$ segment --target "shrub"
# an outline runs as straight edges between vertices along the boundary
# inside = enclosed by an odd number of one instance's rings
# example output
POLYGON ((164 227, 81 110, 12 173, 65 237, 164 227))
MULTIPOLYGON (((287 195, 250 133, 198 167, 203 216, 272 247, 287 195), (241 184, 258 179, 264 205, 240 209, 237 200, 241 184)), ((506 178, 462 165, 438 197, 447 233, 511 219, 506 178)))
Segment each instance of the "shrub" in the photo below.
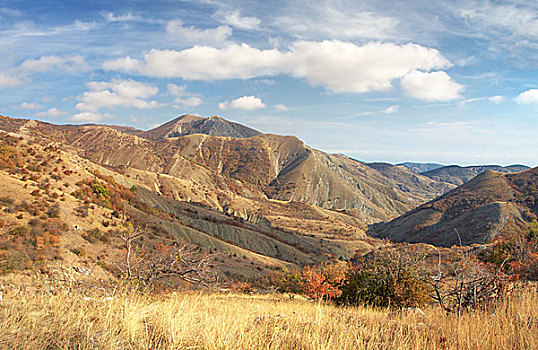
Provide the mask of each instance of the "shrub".
POLYGON ((385 252, 383 253, 372 253, 357 264, 348 272, 341 288, 341 295, 334 301, 339 304, 359 305, 360 304, 384 307, 414 307, 422 305, 430 301, 430 286, 422 280, 422 272, 416 267, 423 257, 411 253, 405 254, 394 252, 385 252))
POLYGON ((302 270, 301 279, 301 290, 303 294, 313 299, 331 299, 339 296, 341 292, 339 289, 340 284, 345 277, 337 272, 326 265, 322 265, 315 268, 307 266, 302 270))
POLYGON ((51 206, 47 212, 47 216, 50 218, 58 218, 60 213, 60 208, 58 204, 54 204, 56 205, 51 206))
POLYGON ((30 231, 29 227, 25 226, 15 226, 10 232, 12 235, 22 237, 26 236, 30 231))

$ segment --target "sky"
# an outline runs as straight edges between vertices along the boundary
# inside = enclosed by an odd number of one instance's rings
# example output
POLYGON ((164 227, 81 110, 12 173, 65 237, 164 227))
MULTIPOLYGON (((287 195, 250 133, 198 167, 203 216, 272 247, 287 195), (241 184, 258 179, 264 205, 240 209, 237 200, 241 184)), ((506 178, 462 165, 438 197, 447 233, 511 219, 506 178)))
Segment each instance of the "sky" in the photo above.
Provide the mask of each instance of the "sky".
POLYGON ((253 0, 145 1, 0 0, 0 114, 64 124, 93 123, 127 125, 146 130, 186 113, 208 116, 217 115, 267 133, 295 135, 312 147, 331 153, 342 153, 359 160, 396 163, 405 161, 434 162, 445 164, 515 164, 538 165, 538 2, 534 0, 493 1, 369 0, 291 0, 257 1, 253 0))

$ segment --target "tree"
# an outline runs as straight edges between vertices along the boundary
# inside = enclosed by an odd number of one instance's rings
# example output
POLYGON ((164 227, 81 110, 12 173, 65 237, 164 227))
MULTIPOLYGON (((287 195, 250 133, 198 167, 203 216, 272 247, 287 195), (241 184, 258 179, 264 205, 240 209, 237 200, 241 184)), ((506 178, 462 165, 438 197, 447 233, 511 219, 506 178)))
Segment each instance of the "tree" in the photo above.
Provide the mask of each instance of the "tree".
MULTIPOLYGON (((432 298, 448 313, 455 312, 460 316, 465 309, 474 308, 502 298, 510 288, 511 283, 517 280, 518 276, 514 275, 509 275, 501 271, 507 260, 505 259, 498 268, 494 264, 482 262, 472 253, 470 249, 462 247, 460 238, 460 247, 452 247, 452 256, 443 264, 440 251, 438 257, 437 275, 431 277, 426 280, 433 289, 433 293, 432 298)), ((459 238, 459 234, 456 229, 455 232, 459 238)))
POLYGON ((430 301, 429 286, 423 281, 420 263, 425 260, 423 255, 414 253, 394 251, 386 251, 384 252, 374 252, 365 257, 350 269, 341 287, 342 294, 335 301, 340 304, 356 305, 360 304, 387 307, 417 307, 430 301))
POLYGON ((340 293, 339 287, 345 276, 345 270, 344 266, 323 264, 316 267, 307 266, 302 269, 300 280, 301 291, 307 296, 314 299, 331 299, 338 296, 340 293))
POLYGON ((217 279, 210 263, 217 255, 207 253, 199 247, 180 241, 171 242, 162 241, 149 247, 142 245, 138 245, 134 243, 150 231, 129 224, 128 230, 120 235, 125 244, 125 254, 123 266, 118 266, 125 280, 136 283, 141 289, 146 290, 153 288, 157 283, 173 285, 175 281, 179 280, 191 284, 208 287, 214 284, 217 279))

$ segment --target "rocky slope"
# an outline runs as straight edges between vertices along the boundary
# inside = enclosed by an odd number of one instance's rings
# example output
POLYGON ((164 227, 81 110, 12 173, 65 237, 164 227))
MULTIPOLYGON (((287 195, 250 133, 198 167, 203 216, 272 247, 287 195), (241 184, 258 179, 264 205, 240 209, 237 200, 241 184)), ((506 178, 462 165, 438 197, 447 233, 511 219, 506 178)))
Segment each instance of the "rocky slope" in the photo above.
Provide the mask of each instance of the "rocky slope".
POLYGON ((287 201, 298 201, 328 209, 346 210, 368 223, 394 218, 442 192, 447 185, 422 180, 410 185, 414 180, 401 182, 405 176, 412 178, 412 173, 403 168, 399 169, 400 177, 388 175, 364 164, 341 155, 330 155, 308 147, 295 137, 264 134, 217 117, 203 118, 186 115, 147 132, 124 128, 92 125, 80 126, 60 126, 34 121, 25 121, 3 118, 0 122, 0 128, 23 135, 27 135, 71 147, 82 156, 94 162, 123 173, 145 179, 148 186, 172 195, 177 199, 201 202, 214 208, 231 212, 241 212, 246 216, 253 206, 245 204, 245 199, 261 201, 272 199, 287 201))
POLYGON ((428 177, 436 181, 453 184, 459 186, 470 180, 479 174, 487 170, 492 170, 504 173, 510 173, 524 171, 529 169, 529 167, 522 165, 500 166, 496 165, 472 166, 463 167, 455 165, 441 167, 420 173, 422 175, 428 177))
POLYGON ((115 266, 121 263, 124 251, 120 233, 126 230, 125 214, 137 225, 148 231, 137 244, 148 248, 163 241, 188 243, 218 254, 214 264, 225 278, 254 278, 272 269, 318 263, 322 261, 351 258, 358 251, 368 251, 383 243, 364 236, 366 225, 360 220, 352 216, 302 203, 293 203, 237 197, 249 211, 242 216, 213 209, 201 202, 177 200, 172 193, 165 193, 164 185, 177 180, 171 176, 139 170, 123 173, 104 167, 74 153, 71 149, 59 147, 53 144, 42 145, 25 135, 0 132, 0 258, 0 280, 33 273, 68 277, 75 279, 81 278, 79 271, 90 274, 88 279, 110 279, 115 266), (155 187, 159 182, 162 187, 155 187))
POLYGON ((415 209, 390 222, 372 226, 368 232, 374 236, 400 242, 421 242, 444 246, 449 246, 461 243, 465 245, 476 243, 487 243, 511 226, 525 226, 527 222, 535 218, 538 213, 538 167, 523 172, 508 174, 487 170, 463 185, 438 198, 415 209))
POLYGON ((399 166, 403 166, 409 170, 415 173, 420 174, 420 173, 432 170, 439 168, 444 167, 444 165, 436 163, 425 163, 409 162, 406 162, 397 164, 395 165, 399 166))

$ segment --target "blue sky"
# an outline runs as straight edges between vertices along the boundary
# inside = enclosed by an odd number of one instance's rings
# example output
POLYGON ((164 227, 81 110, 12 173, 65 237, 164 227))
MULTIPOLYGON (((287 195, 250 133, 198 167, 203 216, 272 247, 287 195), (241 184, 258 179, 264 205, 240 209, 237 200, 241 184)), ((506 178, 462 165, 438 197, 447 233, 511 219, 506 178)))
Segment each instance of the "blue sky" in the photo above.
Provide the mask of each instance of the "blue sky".
POLYGON ((204 116, 219 115, 269 133, 296 135, 311 146, 332 153, 343 153, 360 160, 396 162, 407 161, 439 162, 446 164, 538 164, 538 3, 534 1, 387 1, 301 0, 263 1, 6 1, 0 0, 0 114, 63 123, 99 123, 128 125, 146 130, 187 112, 204 116))

